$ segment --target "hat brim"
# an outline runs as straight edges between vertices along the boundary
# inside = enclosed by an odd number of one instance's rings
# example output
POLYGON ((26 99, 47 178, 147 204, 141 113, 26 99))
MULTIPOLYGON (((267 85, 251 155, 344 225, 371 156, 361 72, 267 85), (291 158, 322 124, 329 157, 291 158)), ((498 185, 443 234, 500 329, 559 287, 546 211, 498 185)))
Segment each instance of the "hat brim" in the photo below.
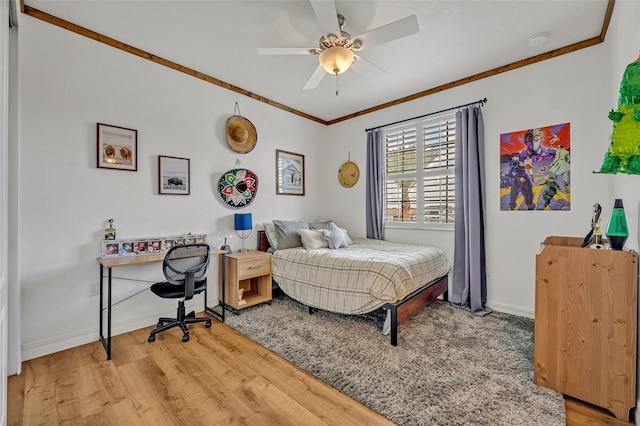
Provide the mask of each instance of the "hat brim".
POLYGON ((227 135, 227 141, 230 148, 237 153, 247 153, 254 149, 257 142, 257 133, 253 124, 245 117, 235 115, 230 117, 227 121, 226 131, 227 135), (237 127, 241 127, 245 129, 248 135, 246 139, 242 141, 236 140, 233 135, 233 130, 237 127))

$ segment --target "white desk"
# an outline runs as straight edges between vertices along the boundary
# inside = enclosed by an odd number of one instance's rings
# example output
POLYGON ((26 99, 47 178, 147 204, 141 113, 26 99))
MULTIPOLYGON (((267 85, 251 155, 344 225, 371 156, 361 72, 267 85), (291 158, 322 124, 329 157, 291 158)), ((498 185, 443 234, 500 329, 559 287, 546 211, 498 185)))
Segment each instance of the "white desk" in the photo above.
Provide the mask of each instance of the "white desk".
MULTIPOLYGON (((100 266, 100 285, 99 289, 100 295, 100 305, 99 309, 100 319, 100 340, 106 352, 107 360, 111 360, 111 334, 112 316, 111 312, 112 308, 112 269, 117 267, 138 265, 161 262, 163 261, 166 254, 165 252, 151 254, 120 257, 112 257, 106 258, 98 257, 97 260, 100 266), (104 335, 103 312, 105 308, 104 303, 104 287, 103 283, 104 273, 104 269, 107 269, 107 333, 106 340, 104 335)), ((220 303, 222 308, 221 313, 217 313, 207 306, 207 290, 204 291, 204 300, 205 312, 219 319, 224 323, 224 314, 225 310, 224 301, 225 297, 224 292, 224 283, 222 284, 223 292, 220 303)), ((225 251, 221 250, 214 249, 210 250, 210 255, 221 255, 223 260, 221 263, 223 269, 225 264, 224 259, 225 251)), ((224 281, 224 269, 222 275, 224 281)))

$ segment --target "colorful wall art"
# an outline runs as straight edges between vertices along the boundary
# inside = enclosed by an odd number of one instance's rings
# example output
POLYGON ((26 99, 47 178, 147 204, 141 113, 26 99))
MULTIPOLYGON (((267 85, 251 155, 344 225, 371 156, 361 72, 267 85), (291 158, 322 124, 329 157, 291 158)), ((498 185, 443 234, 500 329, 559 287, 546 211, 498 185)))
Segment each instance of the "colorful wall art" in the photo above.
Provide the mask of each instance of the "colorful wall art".
POLYGON ((544 127, 536 128, 501 134, 500 139, 500 210, 570 210, 570 123, 565 123, 544 127))

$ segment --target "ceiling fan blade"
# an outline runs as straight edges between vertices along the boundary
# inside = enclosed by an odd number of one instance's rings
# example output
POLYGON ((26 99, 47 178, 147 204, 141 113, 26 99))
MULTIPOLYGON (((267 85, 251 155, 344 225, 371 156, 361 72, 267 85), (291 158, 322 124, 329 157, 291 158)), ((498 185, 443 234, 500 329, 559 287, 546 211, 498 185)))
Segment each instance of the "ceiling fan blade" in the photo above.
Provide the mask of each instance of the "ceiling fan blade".
POLYGON ((360 55, 353 55, 356 59, 351 67, 355 71, 361 74, 369 76, 378 76, 385 75, 386 71, 375 64, 366 59, 360 55))
POLYGON ((308 89, 313 89, 317 87, 327 73, 322 67, 323 66, 319 65, 306 83, 303 89, 307 90, 308 89))
POLYGON ((310 2, 324 35, 333 34, 340 37, 341 33, 337 18, 337 13, 334 1, 320 0, 310 0, 310 2))
POLYGON ((417 18, 414 14, 409 16, 366 32, 355 37, 363 41, 363 45, 362 48, 367 48, 411 35, 417 33, 419 29, 417 18))
POLYGON ((274 47, 270 48, 269 47, 265 48, 257 48, 257 53, 260 55, 289 55, 306 54, 310 54, 309 50, 313 50, 313 48, 301 48, 295 47, 291 48, 281 47, 274 47))

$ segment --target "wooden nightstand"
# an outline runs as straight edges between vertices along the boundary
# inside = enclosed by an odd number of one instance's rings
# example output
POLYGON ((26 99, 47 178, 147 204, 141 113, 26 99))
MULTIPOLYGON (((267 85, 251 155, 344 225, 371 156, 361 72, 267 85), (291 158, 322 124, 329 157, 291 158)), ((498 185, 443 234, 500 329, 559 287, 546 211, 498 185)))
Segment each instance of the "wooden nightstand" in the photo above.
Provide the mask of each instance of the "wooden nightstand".
MULTIPOLYGON (((250 251, 245 253, 232 253, 225 256, 226 261, 225 274, 225 305, 237 310, 272 300, 271 253, 256 251, 250 251)), ((219 285, 219 295, 222 296, 222 282, 219 285)))

